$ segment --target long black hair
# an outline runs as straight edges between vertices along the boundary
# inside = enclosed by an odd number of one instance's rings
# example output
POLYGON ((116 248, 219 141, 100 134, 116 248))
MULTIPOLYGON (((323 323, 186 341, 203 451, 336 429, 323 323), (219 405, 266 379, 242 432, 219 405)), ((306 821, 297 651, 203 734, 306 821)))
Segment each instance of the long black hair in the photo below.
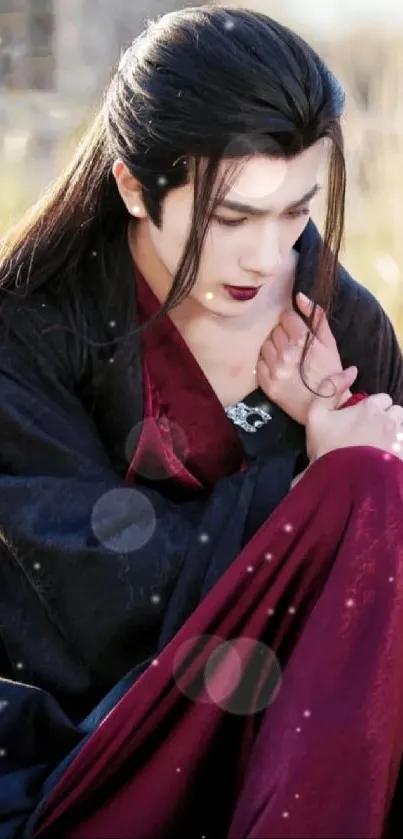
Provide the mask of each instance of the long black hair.
POLYGON ((224 160, 234 160, 234 173, 239 162, 257 153, 290 159, 321 138, 329 138, 330 150, 325 228, 313 295, 327 312, 331 304, 344 225, 345 167, 340 119, 344 105, 344 90, 318 54, 297 34, 264 14, 241 8, 202 6, 169 13, 152 22, 124 53, 103 96, 99 112, 69 166, 14 229, 3 240, 0 250, 0 304, 7 294, 25 296, 45 285, 50 294, 65 295, 76 312, 84 311, 87 272, 82 269, 92 252, 100 255, 97 290, 121 301, 127 316, 126 330, 131 324, 130 291, 123 286, 118 272, 112 279, 102 255, 105 244, 127 227, 130 216, 118 191, 112 172, 112 163, 120 157, 141 184, 147 213, 156 225, 160 226, 162 201, 168 190, 194 180, 194 206, 191 230, 169 294, 161 311, 168 311, 188 294, 196 279, 204 241, 214 208, 230 186, 228 178, 218 181, 219 164, 224 160))

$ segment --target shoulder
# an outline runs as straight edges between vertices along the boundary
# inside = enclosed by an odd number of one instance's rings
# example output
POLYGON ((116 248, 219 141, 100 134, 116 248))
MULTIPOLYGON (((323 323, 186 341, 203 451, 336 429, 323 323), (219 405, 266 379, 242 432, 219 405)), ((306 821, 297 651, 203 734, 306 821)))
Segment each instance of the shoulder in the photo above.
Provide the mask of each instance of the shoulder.
POLYGON ((380 303, 369 289, 352 277, 341 264, 338 270, 333 309, 331 317, 331 325, 337 340, 342 341, 346 340, 353 330, 356 335, 368 337, 367 330, 375 328, 385 331, 390 325, 389 319, 380 303))
MULTIPOLYGON (((395 331, 390 319, 373 293, 361 283, 352 277, 343 265, 339 264, 338 268, 332 308, 329 319, 330 326, 336 340, 343 366, 356 365, 360 373, 356 383, 358 389, 370 393, 382 391, 388 392, 399 404, 403 404, 403 359, 395 331)), ((305 291, 308 295, 312 292, 321 242, 321 237, 314 223, 310 221, 299 243, 300 258, 297 273, 297 290, 305 291)))
POLYGON ((390 394, 396 403, 403 404, 403 360, 401 350, 392 322, 372 292, 352 278, 345 269, 341 268, 339 272, 339 279, 335 303, 334 318, 329 321, 337 342, 343 366, 356 365, 360 372, 354 389, 369 393, 386 392, 390 394))

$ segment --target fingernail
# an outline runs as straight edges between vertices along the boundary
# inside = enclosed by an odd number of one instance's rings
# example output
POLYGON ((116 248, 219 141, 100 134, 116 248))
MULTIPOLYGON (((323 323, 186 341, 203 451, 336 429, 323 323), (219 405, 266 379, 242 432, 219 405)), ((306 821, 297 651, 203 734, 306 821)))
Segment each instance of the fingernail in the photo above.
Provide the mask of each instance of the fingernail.
POLYGON ((307 303, 312 304, 312 302, 304 293, 300 292, 297 295, 298 298, 302 301, 307 303))

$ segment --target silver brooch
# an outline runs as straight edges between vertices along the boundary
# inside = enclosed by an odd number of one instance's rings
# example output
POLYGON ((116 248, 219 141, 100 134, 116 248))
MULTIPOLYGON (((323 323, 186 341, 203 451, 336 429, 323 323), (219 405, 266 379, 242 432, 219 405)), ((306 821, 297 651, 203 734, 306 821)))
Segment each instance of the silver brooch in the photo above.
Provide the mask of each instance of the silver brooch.
POLYGON ((254 433, 272 419, 271 413, 258 406, 249 406, 242 402, 241 402, 236 405, 225 408, 225 412, 228 418, 236 425, 242 428, 245 432, 254 433))

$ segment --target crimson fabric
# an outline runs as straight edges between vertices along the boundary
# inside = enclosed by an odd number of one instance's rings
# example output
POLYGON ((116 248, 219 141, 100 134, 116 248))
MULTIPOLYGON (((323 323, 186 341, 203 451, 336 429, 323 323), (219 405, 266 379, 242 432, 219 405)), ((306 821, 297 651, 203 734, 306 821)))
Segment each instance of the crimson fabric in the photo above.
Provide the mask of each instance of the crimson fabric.
MULTIPOLYGON (((245 468, 243 449, 235 428, 230 422, 202 370, 170 318, 166 316, 142 334, 143 377, 144 383, 144 421, 141 425, 136 451, 128 471, 128 481, 139 480, 145 477, 172 478, 190 492, 213 486, 217 480, 245 468)), ((145 323, 159 310, 160 304, 141 274, 136 271, 137 296, 140 322, 145 323)))
POLYGON ((366 447, 335 451, 318 460, 267 521, 183 627, 87 742, 52 794, 38 835, 73 837, 149 839, 195 836, 261 837, 366 838, 386 836, 387 819, 402 756, 403 732, 403 669, 401 665, 403 626, 403 525, 402 521, 403 465, 397 458, 366 447), (257 669, 252 666, 258 648, 249 639, 260 642, 268 652, 257 669), (280 680, 276 679, 272 650, 283 668, 280 680), (267 698, 259 728, 257 722, 262 696, 267 698))
POLYGON ((368 397, 368 394, 364 393, 359 393, 361 394, 354 394, 340 407, 343 408, 351 407, 362 401, 368 397))

